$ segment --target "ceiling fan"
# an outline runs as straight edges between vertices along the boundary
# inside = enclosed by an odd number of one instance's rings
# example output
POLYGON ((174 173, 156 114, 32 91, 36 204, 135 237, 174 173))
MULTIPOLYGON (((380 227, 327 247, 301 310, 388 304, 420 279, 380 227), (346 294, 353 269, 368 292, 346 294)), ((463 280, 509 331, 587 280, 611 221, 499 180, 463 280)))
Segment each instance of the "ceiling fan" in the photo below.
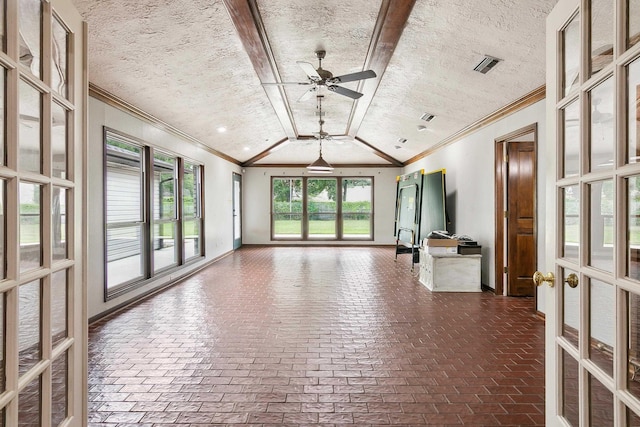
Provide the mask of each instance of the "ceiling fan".
POLYGON ((331 141, 337 144, 341 144, 345 141, 350 141, 354 139, 348 135, 340 134, 330 134, 322 129, 325 122, 323 118, 324 114, 322 110, 322 100, 324 97, 324 95, 316 94, 317 102, 317 114, 319 118, 318 122, 319 124, 319 132, 313 132, 311 136, 307 136, 299 135, 297 138, 298 141, 308 141, 319 140, 320 142, 325 141, 331 141))
POLYGON ((297 63, 307 75, 309 81, 303 82, 291 82, 263 83, 263 85, 309 85, 312 87, 300 97, 297 101, 303 101, 310 98, 322 86, 326 87, 328 90, 353 99, 357 99, 363 96, 362 93, 337 85, 343 83, 378 77, 373 70, 369 70, 337 76, 333 76, 331 72, 322 68, 321 63, 327 52, 323 50, 319 50, 315 52, 319 65, 317 69, 310 63, 302 61, 297 61, 297 63))

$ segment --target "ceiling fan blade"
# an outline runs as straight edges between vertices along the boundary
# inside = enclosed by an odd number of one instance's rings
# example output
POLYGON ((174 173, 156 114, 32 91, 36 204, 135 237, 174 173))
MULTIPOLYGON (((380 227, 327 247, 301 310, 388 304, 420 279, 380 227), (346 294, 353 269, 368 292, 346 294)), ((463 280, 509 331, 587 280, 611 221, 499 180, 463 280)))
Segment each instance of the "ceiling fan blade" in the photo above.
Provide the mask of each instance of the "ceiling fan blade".
POLYGON ((342 83, 360 80, 366 79, 373 78, 377 77, 376 73, 372 70, 365 70, 367 71, 358 72, 334 77, 328 80, 328 82, 333 83, 342 83))
POLYGON ((321 76, 319 75, 314 66, 310 63, 302 61, 297 61, 297 63, 307 75, 310 79, 314 81, 318 81, 322 80, 321 76))
POLYGON ((311 98, 313 94, 317 91, 317 86, 314 85, 313 87, 303 93, 301 97, 296 101, 298 102, 302 102, 307 100, 311 98))
POLYGON ((363 94, 352 90, 350 89, 335 85, 328 85, 327 88, 329 90, 345 96, 349 97, 353 99, 358 99, 363 96, 363 94))

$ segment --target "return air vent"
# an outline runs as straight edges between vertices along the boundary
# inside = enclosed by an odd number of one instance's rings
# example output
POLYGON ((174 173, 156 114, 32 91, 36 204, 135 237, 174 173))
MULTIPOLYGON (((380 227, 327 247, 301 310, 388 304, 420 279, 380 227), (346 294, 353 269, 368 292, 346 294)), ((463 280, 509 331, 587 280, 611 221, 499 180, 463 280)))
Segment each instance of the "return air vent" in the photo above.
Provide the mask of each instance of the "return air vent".
POLYGON ((422 120, 427 121, 425 122, 430 122, 435 116, 435 115, 428 113, 425 112, 420 118, 422 120))
POLYGON ((500 59, 486 55, 484 59, 474 68, 474 70, 479 72, 485 74, 501 61, 501 59, 500 59))

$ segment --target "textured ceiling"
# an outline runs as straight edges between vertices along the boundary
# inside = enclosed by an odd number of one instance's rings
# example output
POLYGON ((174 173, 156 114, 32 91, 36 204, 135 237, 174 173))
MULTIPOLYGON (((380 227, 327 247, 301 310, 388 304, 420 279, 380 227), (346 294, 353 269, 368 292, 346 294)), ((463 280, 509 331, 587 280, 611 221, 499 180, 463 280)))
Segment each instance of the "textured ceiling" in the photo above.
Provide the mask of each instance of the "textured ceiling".
POLYGON ((399 0, 306 1, 274 0, 241 0, 176 2, 169 0, 74 0, 75 5, 89 24, 89 74, 90 82, 190 135, 239 162, 262 164, 305 164, 318 157, 318 141, 309 139, 319 129, 316 98, 297 102, 309 85, 263 86, 267 82, 307 82, 306 75, 296 61, 306 61, 318 67, 315 51, 322 48, 327 52, 321 66, 339 76, 376 67, 377 78, 361 82, 344 83, 340 85, 366 94, 358 102, 320 87, 325 131, 334 135, 348 134, 357 139, 323 141, 323 157, 334 164, 398 164, 414 157, 468 125, 544 84, 545 19, 557 0, 490 0, 471 2, 463 0, 417 0, 395 45, 387 41, 382 11, 413 3, 399 0), (504 59, 489 74, 481 74, 472 70, 485 54, 504 59), (437 116, 428 124, 419 120, 424 111, 437 116), (261 39, 247 41, 244 29, 253 30, 261 39), (376 61, 378 52, 391 52, 390 61, 376 61), (248 3, 253 14, 233 15, 248 3), (417 132, 419 124, 427 125, 427 131, 417 132))

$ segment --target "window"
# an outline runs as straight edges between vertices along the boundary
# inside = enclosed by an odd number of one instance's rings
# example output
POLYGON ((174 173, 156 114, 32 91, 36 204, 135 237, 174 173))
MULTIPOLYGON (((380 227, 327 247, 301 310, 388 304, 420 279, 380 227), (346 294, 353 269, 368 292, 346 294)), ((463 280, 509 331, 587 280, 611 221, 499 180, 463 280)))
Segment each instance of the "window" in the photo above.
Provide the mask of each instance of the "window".
POLYGON ((297 177, 277 178, 273 177, 272 182, 272 217, 271 230, 272 240, 373 240, 373 211, 372 204, 373 196, 373 178, 368 177, 348 178, 307 178, 297 177))
POLYGON ((202 222, 201 202, 202 172, 202 167, 192 163, 184 162, 183 197, 183 248, 186 260, 196 257, 201 256, 202 252, 201 238, 202 222))
POLYGON ((341 190, 342 210, 342 231, 344 239, 372 239, 372 220, 373 216, 372 212, 372 178, 346 178, 342 180, 341 190))
POLYGON ((173 270, 189 260, 202 256, 202 231, 201 198, 202 166, 187 161, 172 154, 157 150, 143 142, 107 129, 105 133, 105 168, 106 172, 105 191, 106 241, 105 245, 106 267, 106 299, 113 297, 140 285, 158 274, 173 270), (144 172, 151 169, 150 175, 144 172))
POLYGON ((272 181, 272 235, 273 239, 288 238, 302 239, 302 220, 303 216, 302 201, 302 178, 274 178, 272 181))

